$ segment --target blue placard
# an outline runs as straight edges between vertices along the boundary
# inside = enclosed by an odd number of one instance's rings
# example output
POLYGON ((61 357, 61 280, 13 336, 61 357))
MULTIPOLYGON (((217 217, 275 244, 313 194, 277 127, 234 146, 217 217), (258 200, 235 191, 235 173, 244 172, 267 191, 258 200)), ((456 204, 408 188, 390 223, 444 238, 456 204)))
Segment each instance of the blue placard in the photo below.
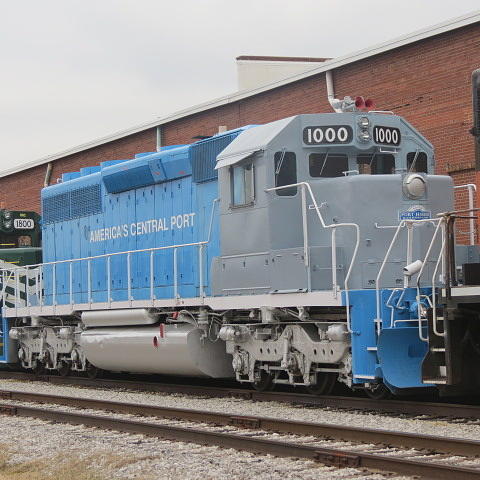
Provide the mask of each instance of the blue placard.
POLYGON ((417 208, 415 209, 410 209, 406 211, 399 211, 398 216, 399 220, 421 220, 430 219, 432 216, 430 211, 421 208, 417 208))

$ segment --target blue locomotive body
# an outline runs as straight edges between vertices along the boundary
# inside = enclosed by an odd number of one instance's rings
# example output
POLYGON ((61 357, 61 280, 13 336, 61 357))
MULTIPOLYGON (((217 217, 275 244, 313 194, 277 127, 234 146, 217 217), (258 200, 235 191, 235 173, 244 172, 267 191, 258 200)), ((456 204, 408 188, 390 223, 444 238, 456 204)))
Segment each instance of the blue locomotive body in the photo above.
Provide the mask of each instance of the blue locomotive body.
POLYGON ((217 173, 214 168, 216 155, 244 129, 239 129, 192 145, 167 147, 158 152, 137 154, 134 160, 106 162, 97 167, 84 168, 79 172, 63 174, 62 182, 42 190, 45 305, 89 303, 172 298, 192 298, 200 296, 200 281, 202 281, 202 294, 210 294, 209 265, 214 257, 219 256, 218 187, 217 173), (73 259, 81 259, 75 262, 67 262, 73 259))

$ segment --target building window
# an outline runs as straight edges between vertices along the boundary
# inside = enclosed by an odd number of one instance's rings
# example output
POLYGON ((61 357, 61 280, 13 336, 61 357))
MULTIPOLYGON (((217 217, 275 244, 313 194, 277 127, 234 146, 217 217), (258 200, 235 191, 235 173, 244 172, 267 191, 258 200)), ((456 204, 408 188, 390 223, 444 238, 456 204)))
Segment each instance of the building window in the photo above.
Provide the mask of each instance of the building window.
POLYGON ((309 156, 309 168, 310 176, 315 177, 338 177, 343 176, 345 172, 349 170, 348 165, 348 156, 343 154, 327 153, 314 153, 309 156))
POLYGON ((374 153, 372 154, 363 154, 357 155, 357 162, 360 175, 361 174, 369 174, 374 175, 387 174, 391 174, 395 173, 395 159, 394 155, 390 154, 382 154, 374 153))
MULTIPOLYGON (((274 156, 275 180, 275 187, 278 187, 297 183, 296 156, 294 152, 288 152, 283 151, 279 152, 276 152, 274 156)), ((283 188, 285 189, 276 190, 276 194, 280 196, 294 196, 297 192, 297 187, 283 188)))
POLYGON ((232 198, 232 206, 238 206, 251 205, 254 200, 254 168, 252 163, 232 167, 231 172, 232 198))
POLYGON ((428 173, 427 160, 427 156, 425 152, 415 151, 417 152, 409 152, 407 155, 407 170, 413 172, 424 173, 428 173))

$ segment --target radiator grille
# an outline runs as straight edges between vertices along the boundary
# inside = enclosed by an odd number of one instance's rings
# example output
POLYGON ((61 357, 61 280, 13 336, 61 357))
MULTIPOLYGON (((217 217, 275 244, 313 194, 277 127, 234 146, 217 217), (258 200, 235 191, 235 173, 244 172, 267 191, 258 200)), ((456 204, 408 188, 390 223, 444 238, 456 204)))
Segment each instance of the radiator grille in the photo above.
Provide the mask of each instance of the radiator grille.
POLYGON ((193 181, 199 183, 213 180, 219 177, 215 168, 217 155, 222 151, 239 135, 240 131, 229 134, 216 136, 205 140, 200 141, 193 145, 190 150, 190 158, 192 167, 193 181))
POLYGON ((55 195, 51 197, 44 198, 42 202, 42 209, 43 223, 50 223, 69 220, 102 212, 101 191, 100 184, 76 189, 71 191, 55 195))

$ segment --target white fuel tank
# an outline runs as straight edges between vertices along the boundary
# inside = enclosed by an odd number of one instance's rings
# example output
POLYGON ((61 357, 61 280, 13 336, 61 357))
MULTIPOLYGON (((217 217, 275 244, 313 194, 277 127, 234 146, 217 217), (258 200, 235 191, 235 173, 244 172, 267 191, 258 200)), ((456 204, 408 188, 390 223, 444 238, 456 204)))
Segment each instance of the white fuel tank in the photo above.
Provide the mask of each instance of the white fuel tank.
POLYGON ((90 363, 99 368, 110 371, 125 371, 135 373, 164 374, 221 378, 233 377, 232 357, 226 353, 225 343, 220 339, 214 343, 206 339, 200 339, 203 331, 190 324, 166 324, 158 326, 113 327, 88 329, 81 334, 80 343, 90 363))

